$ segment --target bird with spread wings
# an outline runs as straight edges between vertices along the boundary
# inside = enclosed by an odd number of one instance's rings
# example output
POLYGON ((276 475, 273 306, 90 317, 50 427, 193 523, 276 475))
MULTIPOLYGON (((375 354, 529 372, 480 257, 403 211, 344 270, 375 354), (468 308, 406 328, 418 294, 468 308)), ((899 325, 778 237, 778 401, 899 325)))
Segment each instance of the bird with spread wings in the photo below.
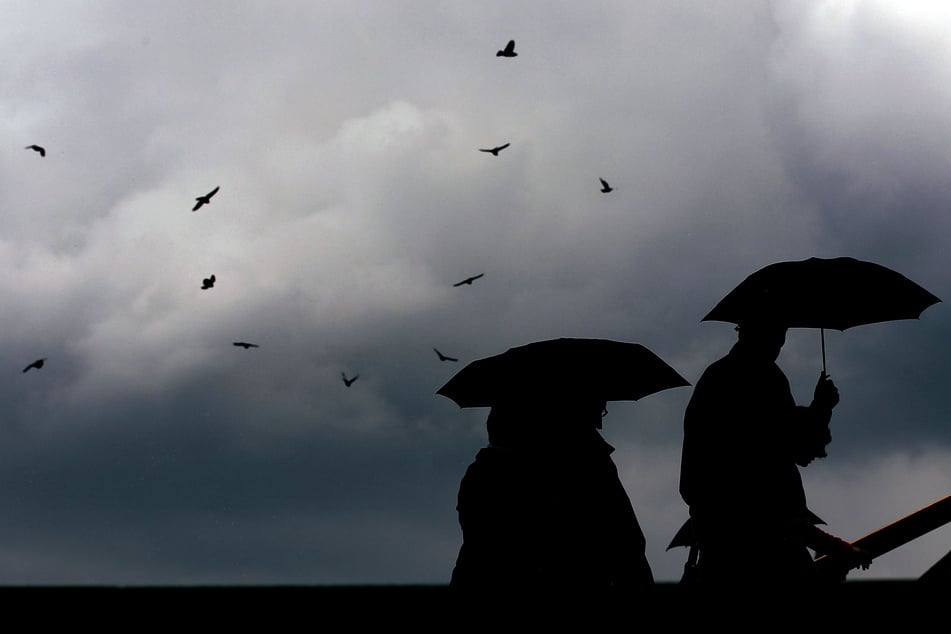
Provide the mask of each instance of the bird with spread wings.
POLYGON ((480 148, 479 151, 483 152, 490 153, 494 156, 499 156, 499 153, 510 146, 510 143, 506 143, 492 148, 480 148))
POLYGON ((196 211, 204 205, 210 204, 212 198, 219 190, 221 186, 217 186, 212 190, 204 195, 199 196, 195 198, 196 202, 192 210, 193 212, 196 211))
POLYGON ((437 355, 440 361, 444 361, 457 362, 459 358, 456 358, 445 355, 435 348, 433 348, 437 355))
POLYGON ((507 44, 504 49, 497 51, 496 56, 499 57, 515 57, 518 55, 515 51, 515 40, 510 40, 507 44))
POLYGON ((476 280, 484 276, 484 273, 480 273, 480 274, 469 277, 453 284, 453 287, 457 287, 465 285, 471 285, 476 280))
POLYGON ((40 369, 44 366, 46 358, 41 358, 31 363, 22 370, 23 373, 25 373, 31 369, 40 369))

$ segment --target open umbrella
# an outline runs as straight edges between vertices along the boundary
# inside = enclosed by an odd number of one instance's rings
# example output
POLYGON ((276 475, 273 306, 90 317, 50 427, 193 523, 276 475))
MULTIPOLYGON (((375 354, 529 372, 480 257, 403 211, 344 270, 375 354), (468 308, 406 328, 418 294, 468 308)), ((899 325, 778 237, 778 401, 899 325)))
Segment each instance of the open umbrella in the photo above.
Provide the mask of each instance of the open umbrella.
POLYGON ((461 408, 490 407, 506 400, 566 394, 605 401, 634 400, 665 389, 691 385, 659 356, 640 344, 605 339, 559 338, 535 342, 512 348, 503 353, 471 362, 463 368, 435 393, 455 401, 461 408))
POLYGON ((825 367, 824 329, 844 330, 855 326, 895 320, 917 319, 925 309, 941 300, 905 276, 881 265, 848 257, 826 259, 813 257, 805 260, 774 263, 754 272, 722 299, 702 320, 737 323, 763 316, 787 327, 818 328, 822 339, 823 372, 825 367))

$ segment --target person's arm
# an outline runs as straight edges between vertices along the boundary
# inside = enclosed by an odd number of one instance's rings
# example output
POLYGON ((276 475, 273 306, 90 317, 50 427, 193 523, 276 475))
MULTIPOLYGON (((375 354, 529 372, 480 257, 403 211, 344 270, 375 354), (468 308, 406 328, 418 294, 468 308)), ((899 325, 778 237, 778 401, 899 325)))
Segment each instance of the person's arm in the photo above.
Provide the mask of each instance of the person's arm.
POLYGON ((821 373, 816 385, 812 402, 809 407, 815 411, 831 416, 831 411, 839 403, 839 393, 837 388, 831 378, 823 371, 821 373))
POLYGON ((804 523, 802 529, 805 534, 805 540, 808 547, 815 551, 816 556, 825 555, 841 564, 835 567, 843 579, 849 570, 859 568, 867 570, 871 564, 872 558, 867 552, 845 540, 824 531, 814 524, 804 523))
POLYGON ((838 404, 839 398, 838 390, 830 378, 823 371, 816 385, 813 399, 809 406, 797 406, 794 414, 795 418, 793 422, 793 448, 796 462, 800 466, 806 466, 816 458, 823 458, 827 455, 825 447, 832 441, 830 427, 832 409, 838 404))

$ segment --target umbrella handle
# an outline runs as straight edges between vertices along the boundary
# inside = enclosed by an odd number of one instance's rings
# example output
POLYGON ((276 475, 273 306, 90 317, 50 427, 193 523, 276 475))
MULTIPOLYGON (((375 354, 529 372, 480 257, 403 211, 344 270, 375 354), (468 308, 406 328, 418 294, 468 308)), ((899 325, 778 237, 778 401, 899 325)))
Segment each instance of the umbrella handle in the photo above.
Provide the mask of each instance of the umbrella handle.
POLYGON ((821 354, 822 352, 822 370, 823 374, 826 374, 826 357, 825 352, 824 333, 824 329, 820 328, 821 354))

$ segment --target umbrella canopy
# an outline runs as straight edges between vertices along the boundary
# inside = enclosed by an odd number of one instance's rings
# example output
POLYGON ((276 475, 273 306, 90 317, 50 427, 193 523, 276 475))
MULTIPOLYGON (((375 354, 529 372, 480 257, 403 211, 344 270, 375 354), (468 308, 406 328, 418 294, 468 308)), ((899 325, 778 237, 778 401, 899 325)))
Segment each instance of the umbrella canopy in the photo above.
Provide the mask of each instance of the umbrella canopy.
POLYGON ((491 407, 501 402, 523 399, 559 397, 609 401, 636 400, 653 393, 670 388, 690 385, 682 376, 655 354, 640 344, 604 339, 560 338, 535 342, 512 348, 503 353, 471 362, 463 368, 435 393, 455 401, 460 407, 491 407))
MULTIPOLYGON (((900 273, 878 264, 847 257, 826 259, 813 257, 805 260, 773 263, 755 272, 729 292, 701 321, 721 321, 739 324, 747 320, 766 319, 789 328, 795 327, 844 330, 855 326, 895 320, 917 319, 925 309, 941 300, 900 273)), ((823 368, 825 366, 823 337, 823 368)))
POLYGON ((830 259, 810 258, 805 260, 774 263, 754 272, 722 299, 702 320, 738 323, 746 319, 766 315, 789 328, 796 327, 844 330, 855 326, 887 321, 919 318, 923 310, 941 300, 905 276, 881 265, 848 257, 830 259))

